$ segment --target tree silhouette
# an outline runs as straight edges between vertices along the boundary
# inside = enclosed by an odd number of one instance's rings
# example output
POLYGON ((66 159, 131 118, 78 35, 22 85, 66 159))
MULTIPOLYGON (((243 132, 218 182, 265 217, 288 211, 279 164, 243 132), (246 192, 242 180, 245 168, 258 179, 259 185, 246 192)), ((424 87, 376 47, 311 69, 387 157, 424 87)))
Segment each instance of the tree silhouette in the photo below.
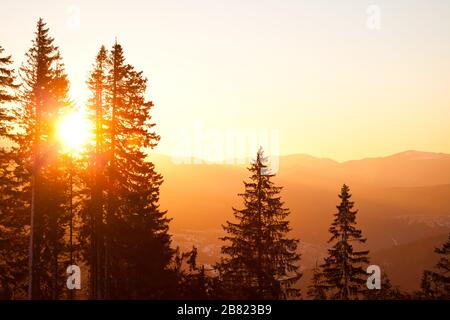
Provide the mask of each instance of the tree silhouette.
POLYGON ((244 200, 244 210, 233 209, 236 222, 227 222, 224 228, 228 235, 220 239, 227 242, 222 248, 223 257, 218 266, 223 284, 227 289, 230 296, 234 298, 253 299, 278 299, 299 295, 300 291, 292 286, 302 276, 298 271, 298 263, 300 256, 296 253, 298 241, 285 237, 290 230, 289 223, 286 219, 289 214, 289 210, 285 208, 280 196, 281 187, 277 187, 271 180, 275 175, 266 173, 267 169, 267 160, 264 156, 262 149, 260 149, 254 162, 248 169, 251 173, 250 182, 244 182, 246 192, 239 194, 244 200))
MULTIPOLYGON (((16 295, 20 295, 23 288, 26 272, 24 266, 26 262, 26 253, 17 249, 25 248, 25 231, 23 227, 24 221, 19 216, 14 214, 14 203, 16 183, 11 168, 13 157, 10 148, 4 146, 0 148, 0 299, 10 299, 16 295)), ((13 69, 11 56, 4 56, 4 50, 0 45, 0 139, 4 139, 9 142, 13 134, 12 130, 13 120, 13 108, 17 100, 16 96, 17 86, 15 82, 16 77, 13 69)))
POLYGON ((85 184, 83 194, 83 208, 81 212, 82 218, 82 225, 80 233, 80 242, 83 248, 82 253, 90 268, 90 299, 102 299, 105 295, 105 240, 104 229, 106 213, 105 198, 106 184, 105 175, 107 164, 107 152, 106 145, 108 130, 108 117, 109 109, 106 103, 108 62, 108 53, 105 47, 102 45, 96 57, 95 64, 87 82, 91 95, 87 105, 90 119, 95 126, 94 133, 95 137, 93 146, 88 146, 88 153, 85 161, 86 173, 84 177, 85 184))
POLYGON ((362 232, 356 226, 356 218, 357 210, 353 210, 354 202, 351 201, 351 196, 349 187, 344 184, 339 195, 341 202, 337 207, 338 211, 335 215, 335 218, 329 229, 332 236, 328 242, 334 244, 328 251, 328 255, 321 266, 329 294, 330 298, 339 300, 356 299, 365 289, 366 279, 367 275, 363 266, 369 263, 368 255, 369 251, 356 251, 353 246, 353 243, 359 244, 367 242, 362 236, 362 232))
POLYGON ((167 292, 163 289, 176 279, 168 268, 173 254, 170 242, 166 212, 159 209, 159 188, 163 180, 161 175, 156 172, 154 165, 148 158, 150 149, 156 145, 160 138, 152 129, 154 125, 151 121, 150 110, 154 105, 144 97, 148 81, 132 66, 126 63, 122 46, 116 43, 108 53, 102 46, 98 54, 95 65, 88 82, 91 92, 89 107, 96 124, 96 140, 90 163, 95 165, 88 178, 88 196, 84 235, 88 247, 85 255, 91 270, 91 296, 99 298, 127 298, 138 299, 163 297, 167 292))
POLYGON ((68 182, 65 175, 66 169, 60 157, 55 131, 55 126, 61 111, 69 106, 68 91, 69 84, 64 69, 58 48, 53 44, 54 40, 49 35, 49 31, 42 19, 39 19, 33 43, 26 55, 27 61, 20 69, 20 74, 22 81, 20 92, 21 107, 15 113, 15 122, 19 129, 13 137, 14 144, 15 178, 19 185, 16 189, 15 204, 16 210, 15 214, 19 216, 31 211, 29 281, 29 297, 35 299, 55 299, 61 296, 63 287, 65 283, 64 279, 67 254, 67 242, 64 238, 69 217, 67 205, 68 201, 68 182))
POLYGON ((448 240, 440 248, 436 248, 435 251, 439 256, 439 260, 435 267, 435 271, 426 270, 424 271, 421 284, 421 291, 420 296, 421 296, 427 299, 450 299, 450 234, 448 240))
POLYGON ((11 113, 8 109, 6 104, 9 103, 10 104, 16 101, 16 92, 17 86, 15 82, 15 75, 14 71, 11 66, 13 62, 11 56, 4 56, 4 50, 0 45, 0 137, 6 138, 9 136, 12 122, 13 119, 11 113))

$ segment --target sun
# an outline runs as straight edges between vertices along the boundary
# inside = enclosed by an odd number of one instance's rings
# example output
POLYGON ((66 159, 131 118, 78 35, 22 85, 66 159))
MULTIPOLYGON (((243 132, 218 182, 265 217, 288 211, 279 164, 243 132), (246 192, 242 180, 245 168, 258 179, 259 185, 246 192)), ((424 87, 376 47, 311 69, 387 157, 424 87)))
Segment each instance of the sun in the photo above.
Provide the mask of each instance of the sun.
POLYGON ((83 149, 87 143, 90 137, 91 131, 91 126, 90 122, 87 118, 86 114, 81 110, 73 110, 62 117, 59 121, 57 130, 59 139, 64 149, 68 152, 72 154, 81 153, 83 149))

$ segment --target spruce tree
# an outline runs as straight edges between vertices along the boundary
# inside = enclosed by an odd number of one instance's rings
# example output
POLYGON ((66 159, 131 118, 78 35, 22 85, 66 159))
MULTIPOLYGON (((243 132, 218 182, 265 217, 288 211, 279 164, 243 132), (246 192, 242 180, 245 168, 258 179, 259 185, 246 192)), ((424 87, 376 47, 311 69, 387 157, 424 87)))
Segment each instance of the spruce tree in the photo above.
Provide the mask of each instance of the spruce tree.
POLYGON ((85 183, 82 195, 83 200, 82 219, 82 223, 80 235, 80 242, 83 248, 82 254, 90 268, 89 282, 90 294, 90 299, 102 299, 105 295, 104 279, 105 241, 103 232, 106 214, 105 209, 105 173, 107 157, 105 145, 106 141, 108 114, 108 108, 105 100, 107 85, 106 77, 108 70, 108 52, 103 45, 97 54, 95 64, 87 82, 88 87, 91 94, 88 104, 88 112, 92 123, 95 124, 94 133, 93 145, 88 146, 84 167, 87 169, 84 178, 85 183))
POLYGON ((328 255, 321 266, 327 289, 327 293, 330 298, 339 300, 358 299, 366 289, 366 281, 367 275, 365 269, 369 262, 368 255, 369 251, 358 251, 354 248, 354 244, 363 244, 367 240, 363 238, 361 230, 356 227, 356 218, 357 210, 353 210, 354 203, 351 199, 350 188, 344 184, 339 195, 341 202, 337 207, 338 211, 335 215, 335 218, 329 229, 332 236, 328 242, 334 244, 328 251, 328 255))
POLYGON ((14 208, 13 204, 15 196, 14 190, 17 186, 12 171, 12 156, 10 148, 11 143, 10 139, 13 133, 11 129, 13 120, 12 113, 16 105, 16 93, 17 87, 15 73, 12 67, 13 62, 10 56, 4 55, 4 50, 0 45, 0 300, 23 296, 26 272, 26 253, 17 249, 24 248, 26 243, 25 231, 23 226, 23 222, 18 215, 14 215, 14 208))
POLYGON ((96 140, 90 163, 94 165, 94 169, 89 171, 87 214, 90 218, 85 221, 88 225, 84 233, 88 243, 91 242, 86 255, 91 272, 91 297, 114 299, 143 299, 164 297, 167 292, 166 288, 175 283, 176 279, 169 267, 174 252, 170 247, 171 240, 168 231, 169 220, 159 206, 159 188, 164 179, 156 171, 154 165, 149 159, 149 152, 161 138, 154 132, 150 112, 153 106, 152 102, 146 100, 147 79, 131 65, 126 63, 122 46, 116 43, 108 53, 103 47, 97 56, 96 64, 88 82, 92 97, 89 106, 96 124, 96 140))
POLYGON ((9 128, 10 128, 12 119, 11 114, 11 103, 16 102, 16 96, 15 91, 17 88, 15 81, 15 75, 12 66, 13 61, 10 55, 8 56, 4 55, 4 50, 0 45, 0 138, 7 138, 10 132, 9 128))
POLYGON ((436 248, 435 251, 440 257, 433 271, 428 270, 424 271, 422 279, 421 288, 422 289, 421 296, 427 299, 450 299, 450 234, 448 240, 440 248, 436 248))
POLYGON ((68 91, 69 85, 58 48, 53 44, 54 39, 49 36, 49 30, 40 18, 32 45, 26 55, 27 62, 19 69, 22 82, 20 92, 21 107, 15 112, 15 122, 18 126, 17 134, 13 135, 15 163, 14 177, 20 185, 16 188, 15 207, 15 214, 19 216, 28 215, 30 228, 29 265, 29 297, 35 299, 56 299, 61 296, 65 285, 65 269, 67 265, 67 243, 65 236, 69 218, 68 209, 68 180, 66 176, 67 170, 61 160, 55 129, 60 113, 69 106, 68 91))
POLYGON ((244 208, 239 210, 233 207, 235 222, 229 222, 223 227, 227 235, 220 239, 227 242, 221 249, 223 257, 218 266, 222 280, 231 298, 248 299, 281 299, 299 295, 299 290, 293 287, 301 275, 298 270, 299 255, 296 251, 298 240, 288 238, 287 234, 290 230, 288 218, 290 211, 285 208, 280 196, 281 187, 277 187, 272 180, 273 174, 268 173, 267 161, 261 148, 257 154, 256 159, 248 169, 251 174, 249 182, 244 182, 246 192, 238 195, 243 198, 244 208))

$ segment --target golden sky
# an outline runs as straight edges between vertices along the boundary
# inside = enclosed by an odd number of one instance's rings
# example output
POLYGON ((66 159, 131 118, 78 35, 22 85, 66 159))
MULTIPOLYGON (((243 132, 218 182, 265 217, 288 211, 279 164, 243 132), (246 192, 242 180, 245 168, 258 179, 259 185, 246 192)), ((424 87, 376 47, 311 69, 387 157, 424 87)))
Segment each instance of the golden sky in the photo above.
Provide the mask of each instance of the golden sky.
POLYGON ((123 46, 129 62, 145 73, 150 82, 149 96, 155 103, 154 114, 158 132, 162 137, 158 152, 172 154, 180 132, 194 132, 199 123, 208 131, 271 130, 278 133, 279 153, 284 154, 302 153, 341 160, 387 155, 410 149, 450 153, 450 2, 442 0, 366 1, 316 1, 273 0, 219 1, 213 0, 89 1, 85 0, 35 1, 16 0, 2 3, 0 43, 13 57, 17 65, 23 62, 25 52, 30 45, 38 16, 43 17, 60 47, 71 83, 71 95, 81 106, 86 98, 85 81, 101 43, 111 47, 116 37, 123 46), (380 30, 374 30, 367 27, 367 8, 375 2, 380 10, 380 30))

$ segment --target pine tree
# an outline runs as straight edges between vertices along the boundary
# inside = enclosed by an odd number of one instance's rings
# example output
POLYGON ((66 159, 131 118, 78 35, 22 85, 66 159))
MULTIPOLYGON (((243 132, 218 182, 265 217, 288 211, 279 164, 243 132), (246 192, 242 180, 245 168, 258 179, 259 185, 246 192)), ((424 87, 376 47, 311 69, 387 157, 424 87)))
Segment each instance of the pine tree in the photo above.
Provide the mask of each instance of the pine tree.
POLYGON ((68 181, 66 175, 66 169, 60 159, 58 144, 55 133, 55 128, 61 111, 69 106, 68 91, 69 85, 60 54, 58 48, 53 44, 54 39, 49 36, 48 29, 42 19, 39 19, 33 43, 26 55, 27 61, 20 69, 22 81, 20 96, 21 107, 15 112, 15 121, 19 127, 13 138, 14 142, 15 168, 14 177, 20 185, 16 188, 15 207, 15 214, 19 216, 27 215, 29 220, 31 210, 31 223, 29 255, 29 297, 35 299, 55 299, 61 296, 65 283, 65 273, 67 250, 67 242, 64 238, 68 223, 68 181))
POLYGON ((335 218, 329 229, 331 236, 329 243, 333 243, 332 248, 328 250, 328 256, 321 266, 327 287, 327 291, 330 291, 329 297, 333 299, 343 300, 352 299, 358 299, 359 296, 365 289, 367 275, 364 266, 369 263, 368 255, 369 251, 356 251, 352 243, 361 244, 366 243, 366 239, 362 237, 362 232, 356 226, 356 218, 357 210, 353 210, 354 202, 351 201, 351 196, 349 187, 344 184, 339 195, 341 202, 337 207, 338 211, 335 215, 335 218))
POLYGON ((222 240, 227 242, 222 248, 223 259, 217 266, 224 284, 232 298, 249 299, 280 299, 299 295, 300 291, 292 286, 302 276, 298 271, 299 254, 296 252, 298 240, 287 238, 287 234, 290 230, 289 223, 286 219, 290 212, 285 208, 280 196, 281 187, 277 187, 271 180, 275 176, 268 173, 267 161, 260 148, 254 163, 248 168, 251 173, 250 182, 244 182, 245 190, 244 194, 239 194, 244 200, 244 210, 233 209, 236 222, 229 222, 223 227, 227 234, 222 240))
POLYGON ((94 145, 89 147, 87 157, 85 160, 86 173, 84 176, 85 185, 82 195, 84 205, 82 212, 82 226, 80 234, 80 242, 83 248, 83 258, 87 261, 90 268, 90 299, 102 299, 105 295, 104 278, 105 242, 103 233, 106 214, 105 209, 105 191, 106 187, 104 178, 106 166, 106 141, 108 109, 105 100, 107 85, 106 78, 108 70, 108 52, 103 45, 97 55, 94 67, 87 82, 91 95, 88 104, 88 108, 90 119, 95 125, 95 134, 94 145))
POLYGON ((20 217, 14 214, 13 205, 15 195, 14 190, 16 186, 15 180, 12 174, 12 154, 9 146, 12 133, 12 112, 15 106, 17 85, 15 79, 15 74, 13 69, 11 56, 6 56, 3 54, 4 50, 0 45, 0 299, 11 299, 15 297, 19 297, 24 294, 24 286, 26 271, 24 264, 26 261, 26 254, 22 251, 16 249, 23 248, 25 244, 25 231, 23 227, 23 222, 20 217))
POLYGON ((15 78, 14 71, 11 66, 13 62, 10 56, 3 56, 4 49, 0 46, 0 138, 7 138, 10 131, 11 121, 11 113, 8 109, 7 104, 11 104, 11 103, 16 101, 15 90, 17 89, 17 85, 15 83, 15 78))
POLYGON ((427 299, 450 299, 450 234, 448 240, 440 248, 436 248, 435 251, 440 257, 438 262, 435 267, 435 271, 425 270, 422 278, 421 289, 422 289, 421 296, 427 299))
POLYGON ((168 231, 169 220, 166 216, 166 212, 159 209, 159 188, 163 180, 161 175, 156 172, 154 164, 148 160, 149 150, 155 147, 160 138, 152 129, 154 125, 151 120, 150 112, 153 104, 145 99, 147 79, 132 66, 126 63, 122 47, 117 42, 109 53, 103 48, 99 52, 95 67, 88 82, 92 98, 89 105, 96 124, 96 140, 92 158, 94 169, 89 181, 88 214, 91 218, 89 224, 88 231, 84 233, 88 242, 94 240, 87 255, 91 273, 91 286, 95 286, 90 294, 98 298, 115 299, 121 298, 136 299, 158 298, 166 295, 166 288, 175 283, 175 277, 169 267, 174 252, 170 247, 171 240, 168 231))
POLYGON ((129 298, 143 298, 160 297, 164 295, 164 289, 171 275, 167 269, 173 254, 168 233, 169 219, 165 217, 166 212, 159 209, 159 188, 162 182, 162 176, 155 171, 154 164, 147 159, 149 149, 155 147, 160 138, 152 129, 154 125, 151 121, 150 111, 153 106, 152 102, 147 102, 144 96, 148 82, 140 72, 135 71, 133 67, 125 63, 122 47, 116 43, 111 50, 109 64, 107 101, 111 107, 111 121, 109 125, 110 136, 109 147, 110 157, 107 172, 108 189, 106 225, 107 233, 106 237, 107 281, 111 281, 111 286, 107 283, 107 293, 112 297, 123 298, 122 291, 129 298))
POLYGON ((316 265, 313 269, 313 275, 311 283, 308 287, 308 289, 307 294, 308 298, 315 300, 326 300, 327 298, 326 293, 326 289, 324 284, 323 275, 319 266, 316 261, 316 265))

